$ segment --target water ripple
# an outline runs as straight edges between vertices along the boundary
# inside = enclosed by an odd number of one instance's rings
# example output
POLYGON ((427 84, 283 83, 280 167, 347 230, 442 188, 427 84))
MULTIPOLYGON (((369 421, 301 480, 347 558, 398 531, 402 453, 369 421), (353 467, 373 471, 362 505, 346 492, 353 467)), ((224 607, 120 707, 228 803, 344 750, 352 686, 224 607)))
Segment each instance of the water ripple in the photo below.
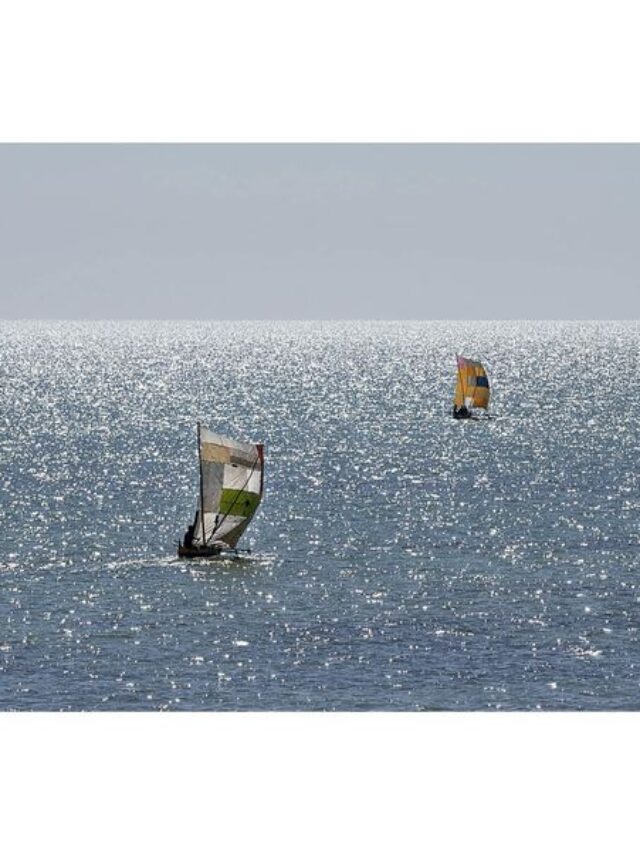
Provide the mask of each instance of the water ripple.
POLYGON ((0 707, 4 709, 432 709, 639 708, 640 665, 638 630, 640 543, 634 461, 638 435, 625 366, 636 362, 640 338, 637 324, 417 323, 1 323, 0 381, 0 707), (177 561, 174 544, 193 512, 197 486, 194 424, 199 417, 220 432, 266 441, 266 499, 246 537, 253 553, 214 564, 177 561), (460 423, 448 416, 457 351, 484 357, 494 385, 493 421, 460 423))

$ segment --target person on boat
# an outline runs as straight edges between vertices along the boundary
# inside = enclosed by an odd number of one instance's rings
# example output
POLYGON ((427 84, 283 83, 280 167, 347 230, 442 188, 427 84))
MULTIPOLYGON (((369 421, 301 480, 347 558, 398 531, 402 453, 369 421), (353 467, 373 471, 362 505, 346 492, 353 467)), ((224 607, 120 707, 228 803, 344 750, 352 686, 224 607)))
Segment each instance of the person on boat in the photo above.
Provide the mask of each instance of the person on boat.
POLYGON ((194 524, 190 524, 188 528, 184 538, 184 548, 191 548, 193 544, 194 532, 194 524))
POLYGON ((454 419, 466 419, 471 417, 470 412, 464 404, 459 407, 454 405, 453 414, 454 419))

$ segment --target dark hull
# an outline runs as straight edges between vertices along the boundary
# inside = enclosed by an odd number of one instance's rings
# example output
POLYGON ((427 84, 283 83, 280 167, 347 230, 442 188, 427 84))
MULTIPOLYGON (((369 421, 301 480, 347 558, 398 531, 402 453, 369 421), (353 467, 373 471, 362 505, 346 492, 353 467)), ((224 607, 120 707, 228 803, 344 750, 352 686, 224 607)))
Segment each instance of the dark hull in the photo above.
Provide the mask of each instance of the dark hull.
POLYGON ((471 412, 466 406, 458 407, 454 406, 452 412, 453 418, 458 420, 463 419, 469 419, 473 416, 471 412))
POLYGON ((206 546, 202 547, 192 546, 186 546, 182 544, 178 546, 178 557, 183 558, 205 558, 216 557, 226 553, 235 553, 232 549, 225 548, 220 546, 206 546))
POLYGON ((486 410, 484 416, 479 416, 478 411, 483 411, 476 408, 470 410, 465 407, 461 409, 455 409, 455 406, 452 413, 455 420, 464 420, 468 419, 475 420, 481 420, 488 419, 491 417, 486 410))

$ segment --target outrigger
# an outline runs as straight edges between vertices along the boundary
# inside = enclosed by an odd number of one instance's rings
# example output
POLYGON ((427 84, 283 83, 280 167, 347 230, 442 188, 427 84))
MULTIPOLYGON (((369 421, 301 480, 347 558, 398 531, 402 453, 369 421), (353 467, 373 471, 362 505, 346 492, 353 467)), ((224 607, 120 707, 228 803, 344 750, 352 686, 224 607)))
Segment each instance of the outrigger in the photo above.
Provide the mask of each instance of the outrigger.
POLYGON ((194 518, 178 548, 178 556, 189 558, 207 558, 239 553, 237 543, 248 526, 262 499, 264 482, 263 471, 263 445, 240 442, 215 434, 197 422, 200 483, 199 505, 194 518))

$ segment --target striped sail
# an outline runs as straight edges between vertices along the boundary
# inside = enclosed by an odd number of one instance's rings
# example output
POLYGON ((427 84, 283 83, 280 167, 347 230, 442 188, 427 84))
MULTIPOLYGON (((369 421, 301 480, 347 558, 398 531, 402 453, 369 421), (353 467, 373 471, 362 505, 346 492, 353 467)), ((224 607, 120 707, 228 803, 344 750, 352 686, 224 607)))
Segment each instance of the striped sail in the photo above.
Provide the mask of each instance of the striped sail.
POLYGON ((214 433, 205 427, 199 429, 201 477, 201 495, 202 513, 198 510, 194 525, 193 545, 197 547, 219 545, 223 547, 234 548, 255 513, 262 498, 263 486, 263 445, 235 441, 214 433))
POLYGON ((476 408, 488 409, 490 394, 489 382, 485 369, 481 363, 461 356, 457 356, 458 373, 454 401, 455 406, 459 408, 464 405, 467 409, 476 408))

